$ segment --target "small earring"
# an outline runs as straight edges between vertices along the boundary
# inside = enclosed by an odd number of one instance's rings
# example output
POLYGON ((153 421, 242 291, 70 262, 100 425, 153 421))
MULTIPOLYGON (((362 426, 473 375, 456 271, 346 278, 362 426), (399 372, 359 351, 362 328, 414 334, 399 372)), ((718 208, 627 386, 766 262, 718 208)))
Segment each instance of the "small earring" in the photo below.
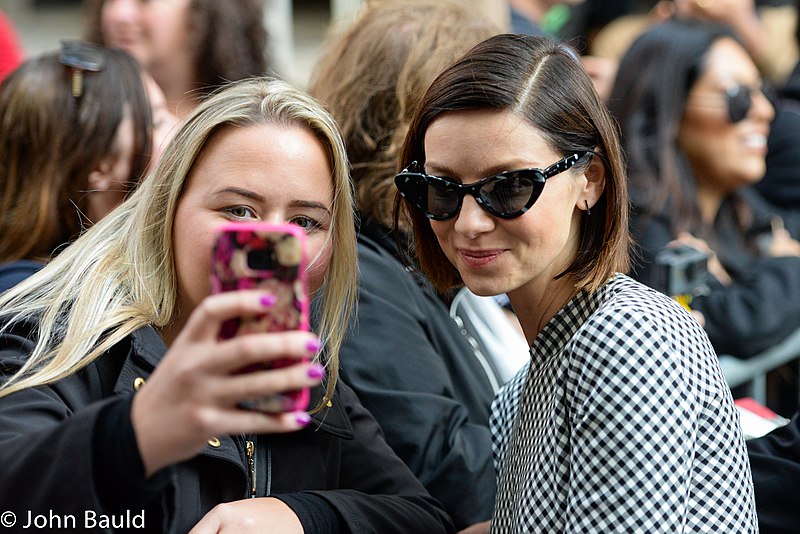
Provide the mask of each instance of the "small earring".
POLYGON ((588 204, 588 200, 584 199, 586 210, 586 215, 587 217, 591 215, 591 211, 589 206, 588 204))

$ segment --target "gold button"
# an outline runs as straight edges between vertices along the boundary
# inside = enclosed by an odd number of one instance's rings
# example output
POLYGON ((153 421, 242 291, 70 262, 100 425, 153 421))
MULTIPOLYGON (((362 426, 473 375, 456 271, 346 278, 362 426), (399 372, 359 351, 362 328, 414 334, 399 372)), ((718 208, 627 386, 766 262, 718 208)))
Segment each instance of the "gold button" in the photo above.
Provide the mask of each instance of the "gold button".
POLYGON ((133 384, 134 390, 138 391, 145 383, 145 379, 141 378, 142 377, 138 377, 134 379, 133 384))
POLYGON ((326 402, 326 406, 330 408, 331 406, 332 408, 332 404, 331 400, 329 400, 326 402))
POLYGON ((216 437, 213 437, 208 440, 208 443, 211 447, 218 448, 221 444, 220 440, 216 437))

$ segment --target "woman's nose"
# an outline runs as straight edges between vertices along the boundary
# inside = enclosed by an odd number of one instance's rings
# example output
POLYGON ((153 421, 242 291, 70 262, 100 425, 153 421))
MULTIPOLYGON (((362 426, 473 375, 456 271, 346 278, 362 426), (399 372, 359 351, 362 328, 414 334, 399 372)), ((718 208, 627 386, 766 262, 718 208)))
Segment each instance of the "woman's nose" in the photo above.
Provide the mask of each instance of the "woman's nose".
POLYGON ((481 207, 472 195, 465 195, 459 213, 457 214, 454 227, 456 231, 472 239, 483 233, 493 230, 495 226, 495 222, 494 217, 481 207))
POLYGON ((749 113, 756 118, 770 122, 774 119, 775 113, 775 108, 762 90, 758 90, 753 92, 751 96, 753 104, 749 113))

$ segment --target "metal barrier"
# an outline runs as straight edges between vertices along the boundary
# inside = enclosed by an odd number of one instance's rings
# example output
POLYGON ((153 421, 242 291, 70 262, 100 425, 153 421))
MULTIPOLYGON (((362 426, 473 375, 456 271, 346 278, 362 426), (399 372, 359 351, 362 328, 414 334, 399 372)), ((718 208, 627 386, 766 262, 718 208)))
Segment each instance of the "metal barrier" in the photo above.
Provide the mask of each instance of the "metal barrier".
POLYGON ((719 355, 719 361, 724 375, 730 388, 744 386, 747 390, 747 395, 753 398, 762 405, 766 405, 766 373, 794 360, 800 359, 800 328, 780 343, 751 358, 742 359, 729 355, 719 355))

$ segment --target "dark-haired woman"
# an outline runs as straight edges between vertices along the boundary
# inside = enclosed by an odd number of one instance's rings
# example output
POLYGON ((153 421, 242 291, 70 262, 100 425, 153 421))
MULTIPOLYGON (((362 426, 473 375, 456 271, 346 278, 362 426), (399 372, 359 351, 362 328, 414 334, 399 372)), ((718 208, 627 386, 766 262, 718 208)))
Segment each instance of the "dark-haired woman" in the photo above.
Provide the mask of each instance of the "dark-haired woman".
POLYGON ((767 139, 775 110, 762 91, 762 79, 752 59, 727 28, 697 21, 673 20, 648 30, 635 41, 621 61, 609 106, 621 124, 624 149, 628 157, 632 199, 635 210, 631 225, 642 256, 635 276, 644 283, 655 284, 655 256, 675 239, 710 254, 708 286, 703 294, 695 296, 690 306, 702 316, 705 329, 717 353, 748 358, 779 342, 800 326, 800 245, 783 229, 771 209, 749 187, 763 178, 766 169, 767 139))
POLYGON ((629 244, 626 178, 615 126, 573 49, 544 38, 503 35, 485 40, 438 76, 424 95, 408 131, 396 183, 413 226, 414 248, 422 268, 441 291, 463 283, 479 296, 507 293, 530 345, 531 365, 508 384, 494 403, 491 424, 499 475, 498 494, 492 522, 492 532, 603 532, 618 531, 685 532, 693 531, 754 532, 756 528, 751 477, 736 410, 712 348, 700 325, 673 300, 627 277, 629 244))

